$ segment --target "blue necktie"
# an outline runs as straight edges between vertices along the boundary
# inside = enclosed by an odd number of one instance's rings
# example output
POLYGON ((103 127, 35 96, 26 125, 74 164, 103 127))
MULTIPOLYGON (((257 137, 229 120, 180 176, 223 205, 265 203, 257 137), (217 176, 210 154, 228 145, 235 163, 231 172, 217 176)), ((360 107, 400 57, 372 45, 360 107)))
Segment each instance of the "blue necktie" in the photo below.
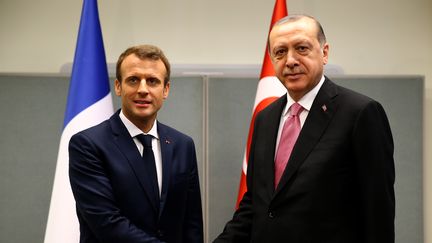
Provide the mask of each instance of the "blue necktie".
POLYGON ((152 135, 147 135, 141 134, 136 136, 136 137, 142 144, 144 148, 143 150, 143 154, 142 156, 145 168, 146 168, 147 176, 149 176, 151 183, 151 187, 153 191, 154 197, 153 199, 157 202, 157 206, 159 203, 159 193, 158 182, 157 178, 156 165, 151 143, 152 139, 152 135))

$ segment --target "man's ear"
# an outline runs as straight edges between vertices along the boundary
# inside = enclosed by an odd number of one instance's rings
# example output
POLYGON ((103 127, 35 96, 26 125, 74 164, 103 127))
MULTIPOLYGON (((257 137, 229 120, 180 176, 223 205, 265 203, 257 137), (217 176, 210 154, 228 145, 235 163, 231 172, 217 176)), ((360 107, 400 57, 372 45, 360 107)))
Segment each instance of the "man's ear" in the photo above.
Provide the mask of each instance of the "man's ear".
POLYGON ((114 81, 114 85, 115 93, 117 96, 121 96, 121 82, 117 79, 114 81))
POLYGON ((163 98, 166 99, 168 97, 170 89, 170 81, 166 81, 168 82, 164 85, 163 96, 163 98))
POLYGON ((322 49, 323 57, 323 61, 324 65, 328 63, 329 46, 329 44, 327 43, 325 43, 322 49))

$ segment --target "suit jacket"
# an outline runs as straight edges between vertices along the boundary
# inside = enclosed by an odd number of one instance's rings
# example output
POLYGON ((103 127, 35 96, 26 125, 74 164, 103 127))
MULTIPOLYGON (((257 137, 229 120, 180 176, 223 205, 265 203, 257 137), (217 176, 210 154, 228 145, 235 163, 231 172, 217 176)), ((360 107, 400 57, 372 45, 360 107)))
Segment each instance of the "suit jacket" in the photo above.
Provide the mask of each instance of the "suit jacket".
POLYGON ((372 99, 337 85, 326 78, 314 101, 300 133, 278 187, 274 190, 274 167, 275 145, 281 113, 287 101, 286 95, 271 104, 257 116, 249 156, 247 176, 247 190, 232 220, 228 222, 223 232, 214 242, 268 242, 319 243, 367 243, 371 242, 380 243, 394 242, 394 218, 395 214, 393 140, 387 117, 381 105, 372 99))
POLYGON ((69 171, 71 186, 76 202, 77 215, 80 223, 81 242, 114 242, 118 243, 135 242, 203 242, 202 210, 196 157, 194 144, 191 138, 165 125, 158 123, 158 131, 161 146, 163 178, 160 201, 154 200, 155 196, 143 166, 142 158, 132 138, 120 119, 118 111, 108 120, 96 126, 78 133, 71 138, 69 146, 69 171))

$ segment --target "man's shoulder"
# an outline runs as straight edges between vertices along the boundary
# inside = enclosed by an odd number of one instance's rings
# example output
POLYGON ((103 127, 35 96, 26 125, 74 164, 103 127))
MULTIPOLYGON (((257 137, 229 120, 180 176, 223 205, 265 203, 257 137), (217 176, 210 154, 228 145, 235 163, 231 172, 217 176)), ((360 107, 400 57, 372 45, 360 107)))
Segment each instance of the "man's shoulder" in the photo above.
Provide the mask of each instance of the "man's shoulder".
POLYGON ((287 101, 287 94, 284 95, 276 99, 259 112, 259 115, 264 116, 268 115, 270 113, 275 113, 281 115, 278 113, 281 113, 284 106, 286 105, 287 101))
MULTIPOLYGON (((332 99, 337 106, 340 111, 347 116, 350 114, 355 115, 359 113, 370 109, 375 110, 377 108, 384 111, 380 102, 371 97, 366 94, 360 93, 359 91, 348 88, 337 84, 330 81, 330 85, 326 87, 332 86, 336 90, 335 95, 332 99)), ((331 89, 330 87, 327 91, 331 89)))
POLYGON ((98 124, 92 126, 82 130, 74 134, 74 136, 83 136, 95 138, 101 138, 101 139, 105 137, 109 134, 110 134, 111 128, 110 123, 110 119, 106 119, 108 120, 103 121, 98 124))
POLYGON ((188 135, 172 127, 162 123, 158 121, 158 131, 160 135, 163 135, 168 136, 174 138, 185 140, 189 140, 192 141, 193 139, 188 135))
POLYGON ((337 89, 337 96, 341 99, 343 103, 347 104, 351 104, 363 105, 367 104, 371 102, 375 102, 377 101, 370 97, 365 94, 361 93, 360 92, 340 85, 333 83, 337 89))

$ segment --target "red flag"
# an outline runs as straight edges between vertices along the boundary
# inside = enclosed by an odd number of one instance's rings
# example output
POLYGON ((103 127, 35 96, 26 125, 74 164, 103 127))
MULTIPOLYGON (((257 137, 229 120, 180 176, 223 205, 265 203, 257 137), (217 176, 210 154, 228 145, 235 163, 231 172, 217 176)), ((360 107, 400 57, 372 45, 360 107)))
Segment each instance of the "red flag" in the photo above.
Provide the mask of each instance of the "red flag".
MULTIPOLYGON (((246 182, 247 160, 248 162, 250 145, 252 137, 255 118, 259 111, 260 111, 281 96, 286 93, 286 89, 275 76, 274 70, 271 61, 270 57, 268 53, 268 44, 267 42, 260 78, 257 89, 252 118, 251 120, 245 153, 243 163, 238 196, 236 206, 237 209, 243 196, 247 189, 246 182)), ((287 16, 286 0, 276 0, 274 8, 269 32, 274 24, 280 19, 287 16)))

